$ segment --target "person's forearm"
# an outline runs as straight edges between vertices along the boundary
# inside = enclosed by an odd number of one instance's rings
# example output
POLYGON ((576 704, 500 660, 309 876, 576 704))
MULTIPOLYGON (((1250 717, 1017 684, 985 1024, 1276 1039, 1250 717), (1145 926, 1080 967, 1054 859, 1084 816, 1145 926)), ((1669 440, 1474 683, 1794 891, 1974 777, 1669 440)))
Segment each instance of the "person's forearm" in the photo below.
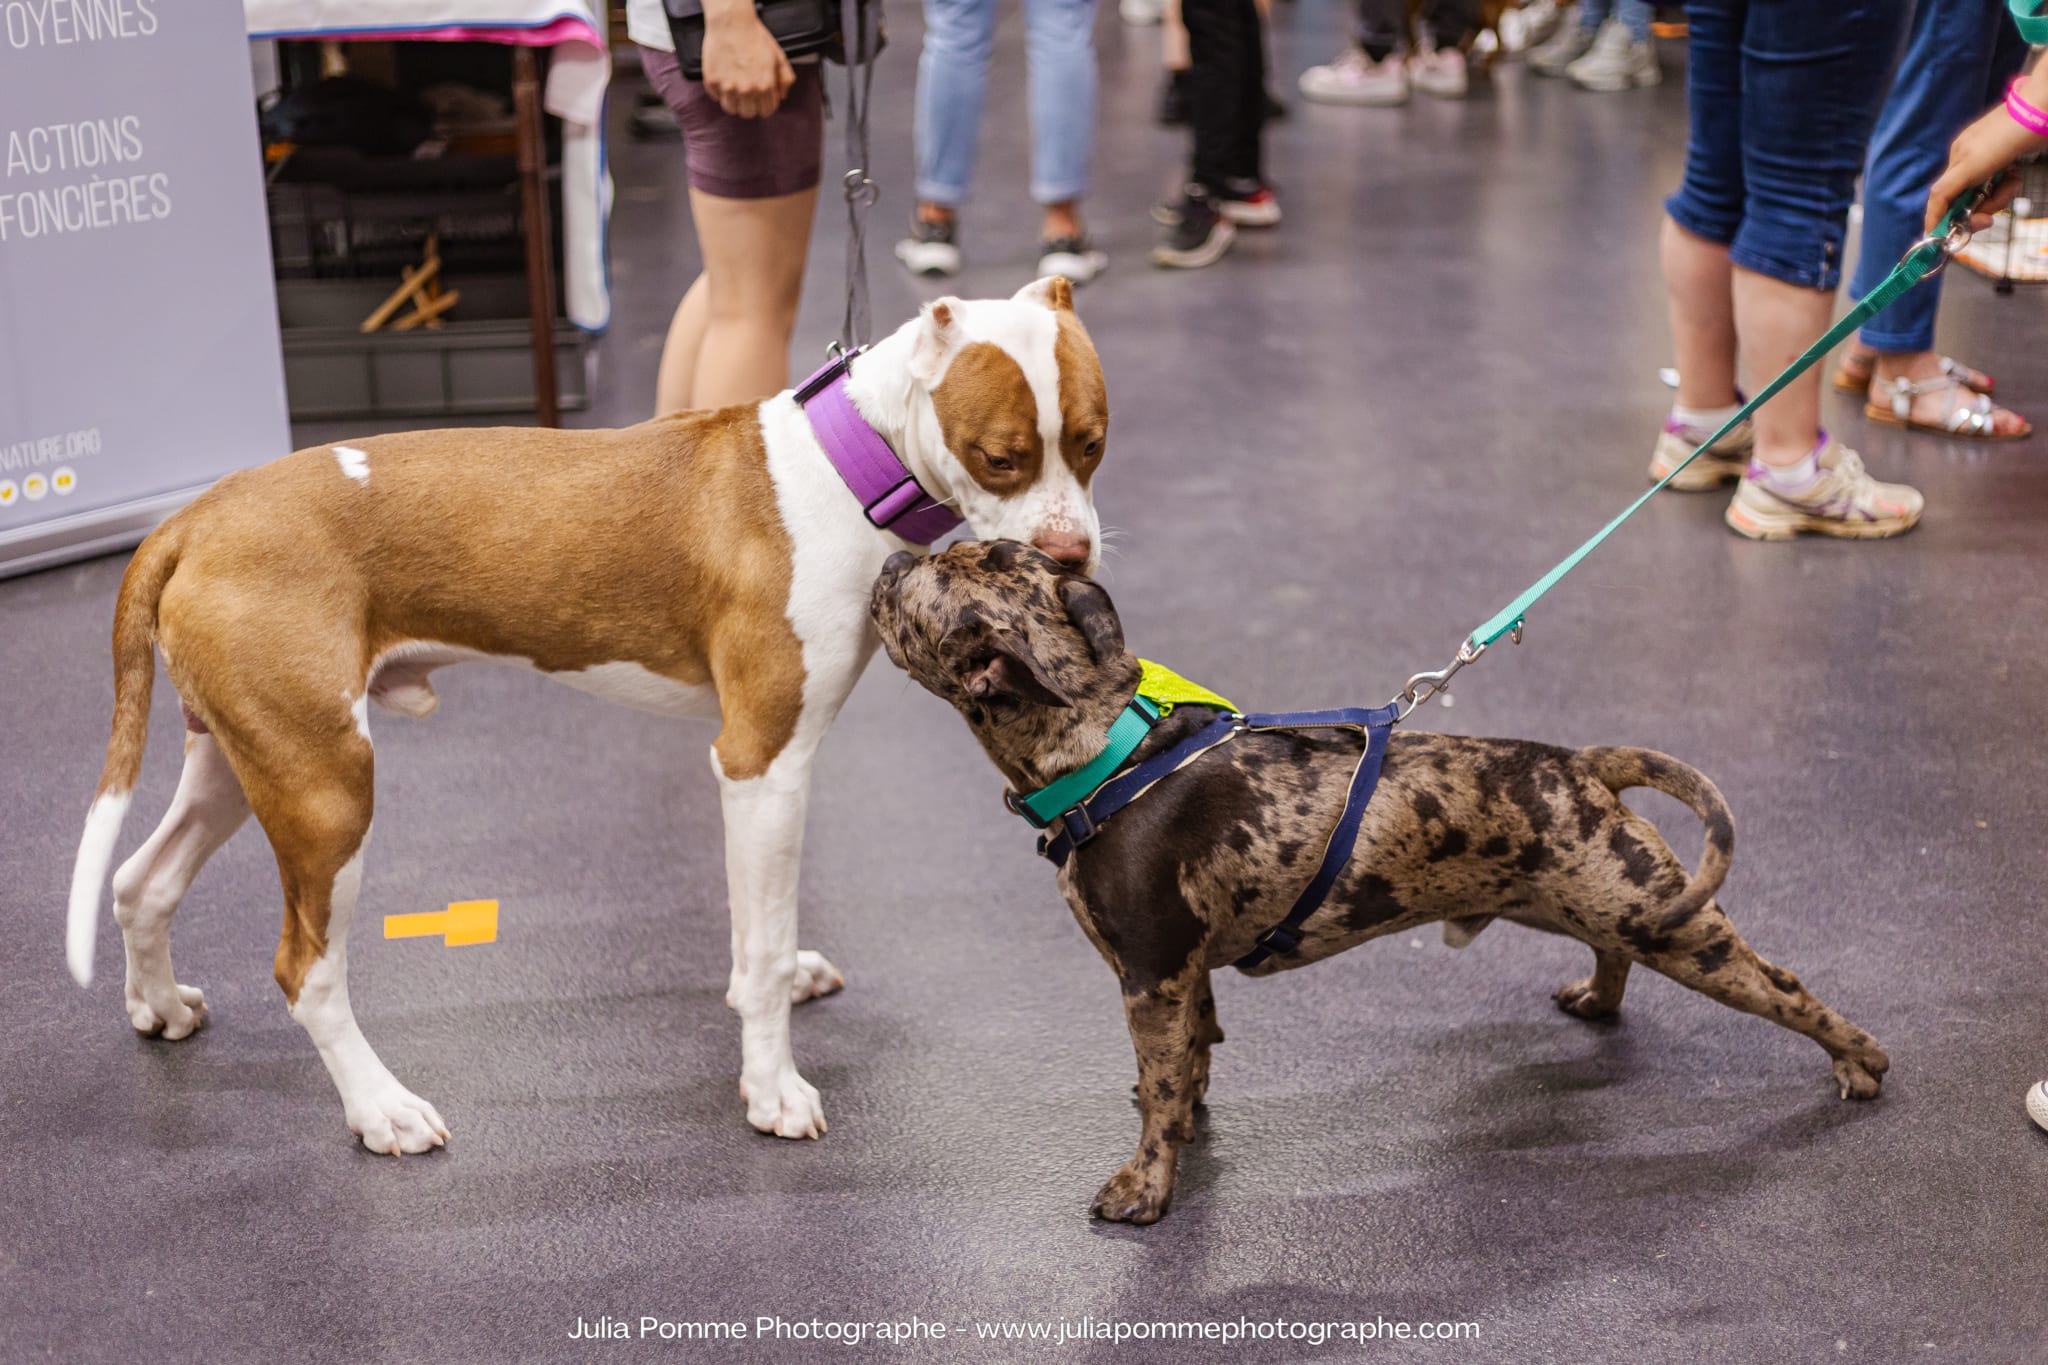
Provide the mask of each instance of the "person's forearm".
POLYGON ((755 9, 750 0, 704 0, 703 9, 707 27, 716 26, 722 27, 743 19, 755 17, 755 9))

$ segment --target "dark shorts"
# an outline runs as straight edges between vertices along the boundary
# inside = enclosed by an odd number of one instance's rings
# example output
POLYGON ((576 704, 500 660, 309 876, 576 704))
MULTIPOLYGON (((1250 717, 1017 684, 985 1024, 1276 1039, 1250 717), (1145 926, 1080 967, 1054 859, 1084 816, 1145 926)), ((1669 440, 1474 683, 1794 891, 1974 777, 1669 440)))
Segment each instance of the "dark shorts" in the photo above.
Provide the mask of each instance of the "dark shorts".
POLYGON ((1840 277, 1846 221, 1868 144, 1913 7, 1910 0, 1688 0, 1691 131, 1684 180, 1665 208, 1681 229, 1729 249, 1735 265, 1796 286, 1833 291, 1840 277))
POLYGON ((741 118, 726 113, 698 81, 686 80, 673 53, 642 47, 642 67, 664 101, 674 111, 682 131, 689 183, 698 191, 723 198, 758 199, 788 195, 817 187, 821 175, 823 116, 821 64, 815 61, 795 64, 795 82, 776 112, 765 118, 741 118))

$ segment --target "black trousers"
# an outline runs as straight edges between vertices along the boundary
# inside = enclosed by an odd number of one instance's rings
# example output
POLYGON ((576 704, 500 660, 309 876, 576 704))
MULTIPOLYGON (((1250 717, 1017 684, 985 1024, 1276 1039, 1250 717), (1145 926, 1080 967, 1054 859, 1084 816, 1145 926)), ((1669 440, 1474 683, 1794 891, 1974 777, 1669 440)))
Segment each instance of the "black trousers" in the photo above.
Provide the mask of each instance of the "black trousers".
POLYGON ((1185 87, 1194 145, 1191 181, 1214 194, 1224 194, 1234 184, 1242 193, 1263 182, 1261 147, 1265 111, 1264 66, 1261 25, 1254 0, 1182 0, 1182 19, 1189 33, 1191 62, 1185 87))
MULTIPOLYGON (((1405 44, 1407 0, 1358 0, 1358 43, 1376 60, 1383 59, 1388 52, 1405 44)), ((1425 7, 1421 23, 1431 34, 1438 48, 1458 47, 1475 33, 1479 24, 1479 0, 1436 0, 1425 7)))

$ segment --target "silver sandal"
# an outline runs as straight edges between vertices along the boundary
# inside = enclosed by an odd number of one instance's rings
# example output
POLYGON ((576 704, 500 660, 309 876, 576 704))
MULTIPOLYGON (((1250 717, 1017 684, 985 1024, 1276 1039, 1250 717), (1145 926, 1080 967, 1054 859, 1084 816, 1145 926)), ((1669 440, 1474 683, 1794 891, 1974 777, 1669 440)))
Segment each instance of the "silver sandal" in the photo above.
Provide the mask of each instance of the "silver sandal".
POLYGON ((2021 439, 2032 434, 2032 427, 2021 418, 2021 428, 2013 432, 1996 431, 1996 414, 2001 410, 1988 395, 1977 392, 1955 373, 1948 372, 1920 381, 1889 380, 1873 377, 1865 412, 1871 420, 1900 426, 1907 429, 1972 440, 1995 441, 2021 439), (1916 398, 1944 391, 1951 397, 1942 421, 1931 422, 1912 416, 1916 398), (1959 401, 1961 393, 1969 393, 1969 402, 1959 401))

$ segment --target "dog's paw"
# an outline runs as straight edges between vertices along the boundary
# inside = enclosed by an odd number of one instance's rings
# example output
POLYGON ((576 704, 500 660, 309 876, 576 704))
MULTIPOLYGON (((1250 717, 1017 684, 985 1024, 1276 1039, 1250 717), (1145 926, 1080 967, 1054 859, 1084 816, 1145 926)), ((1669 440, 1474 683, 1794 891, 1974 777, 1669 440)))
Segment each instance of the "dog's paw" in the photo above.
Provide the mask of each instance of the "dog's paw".
POLYGON ((1170 1166, 1155 1165, 1149 1169, 1134 1161, 1120 1168, 1098 1192, 1091 1206, 1091 1215, 1105 1220, 1145 1225, 1158 1221, 1167 1210, 1171 1195, 1172 1175, 1170 1166))
POLYGON ((364 1146, 371 1151, 394 1156, 421 1153, 445 1144, 450 1134, 436 1108, 392 1079, 356 1100, 344 1103, 349 1130, 359 1135, 364 1146))
POLYGON ((743 1078, 740 1084, 740 1094, 747 1104, 747 1120, 757 1131, 791 1139, 816 1139, 825 1135, 827 1128, 819 1092, 792 1069, 787 1071, 777 1080, 764 1085, 752 1086, 743 1078))
POLYGON ((176 985, 177 1002, 166 1010, 160 1011, 150 1005, 139 992, 131 990, 126 997, 127 1012, 132 1026, 140 1034, 172 1041, 183 1039, 198 1031, 206 1022, 207 1010, 203 994, 198 987, 176 985))
POLYGON ((1559 1009, 1578 1018, 1590 1020, 1605 1020, 1615 1018, 1619 1009, 1601 998, 1594 989, 1591 977, 1561 986, 1553 996, 1559 1009))
POLYGON ((1882 1050, 1874 1048, 1859 1058, 1843 1057, 1835 1061, 1833 1071, 1839 1090, 1840 1097, 1845 1100, 1870 1100, 1878 1097, 1882 1088, 1882 1078, 1890 1066, 1888 1057, 1882 1050))
POLYGON ((1593 976, 1577 981, 1568 983, 1555 991, 1554 1000, 1560 1010, 1579 1018, 1589 1020, 1609 1020, 1617 1016, 1618 1007, 1596 993, 1593 976))
POLYGON ((792 1003, 800 1003, 837 992, 845 986, 844 976, 822 954, 808 950, 800 950, 797 955, 796 972, 791 993, 792 1003))

